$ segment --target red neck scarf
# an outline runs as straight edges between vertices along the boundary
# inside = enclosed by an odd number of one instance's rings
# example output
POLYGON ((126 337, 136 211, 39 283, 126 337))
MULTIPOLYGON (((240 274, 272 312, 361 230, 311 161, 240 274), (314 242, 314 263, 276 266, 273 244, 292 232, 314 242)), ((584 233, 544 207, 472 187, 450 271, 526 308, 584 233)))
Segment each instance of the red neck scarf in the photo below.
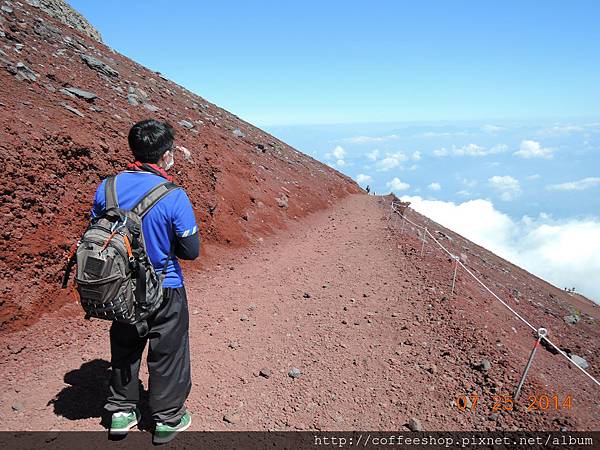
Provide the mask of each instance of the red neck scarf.
POLYGON ((157 175, 161 176, 171 182, 173 182, 173 177, 167 174, 167 172, 156 164, 150 163, 143 163, 139 161, 135 161, 134 163, 130 163, 126 166, 128 170, 141 171, 146 171, 151 172, 157 175))

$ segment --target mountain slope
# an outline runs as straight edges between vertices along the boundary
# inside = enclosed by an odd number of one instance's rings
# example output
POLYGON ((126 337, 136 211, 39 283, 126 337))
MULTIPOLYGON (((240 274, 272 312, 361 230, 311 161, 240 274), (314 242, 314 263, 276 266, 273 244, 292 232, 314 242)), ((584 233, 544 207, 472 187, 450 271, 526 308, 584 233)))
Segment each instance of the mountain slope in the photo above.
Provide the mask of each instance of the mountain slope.
POLYGON ((175 181, 185 187, 194 205, 204 241, 203 261, 221 246, 242 246, 253 242, 296 219, 328 206, 348 194, 363 192, 351 179, 289 146, 270 135, 68 26, 28 4, 4 2, 0 15, 0 167, 4 174, 0 204, 0 227, 4 230, 0 259, 0 329, 30 322, 43 312, 63 305, 69 298, 58 289, 64 255, 84 229, 96 186, 101 179, 124 168, 131 158, 126 139, 130 126, 137 121, 151 117, 169 121, 177 129, 176 143, 188 149, 176 155, 175 181))
MULTIPOLYGON (((451 295, 452 263, 428 242, 421 257, 421 242, 412 229, 388 231, 387 203, 383 197, 354 194, 264 239, 263 245, 225 251, 214 266, 187 275, 193 387, 187 404, 194 417, 192 430, 380 430, 405 433, 410 419, 417 419, 424 430, 598 430, 599 390, 561 356, 539 350, 529 375, 517 410, 507 412, 496 397, 513 394, 534 342, 530 332, 501 305, 461 271, 455 293, 451 295), (528 409, 528 397, 559 396, 561 409, 528 409), (460 411, 455 402, 462 395, 479 396, 472 411, 460 411), (562 408, 564 398, 572 396, 572 408, 562 408), (294 366, 302 375, 294 379, 287 374, 294 366), (483 360, 490 362, 486 370, 480 367, 483 360), (492 411, 496 402, 501 410, 492 411)), ((84 321, 80 306, 71 303, 28 328, 0 338, 0 412, 3 430, 101 430, 100 419, 109 374, 108 323, 100 320, 84 321)), ((520 292, 519 303, 500 290, 501 296, 535 324, 548 326, 552 339, 587 359, 597 376, 600 359, 598 348, 600 308, 595 307, 574 326, 561 321, 571 297, 410 210, 409 219, 447 234, 469 259, 465 264, 496 290, 495 282, 520 292)), ((147 373, 144 367, 140 377, 147 388, 147 373)), ((143 401, 141 417, 150 417, 143 401)), ((141 427, 147 431, 151 424, 147 421, 141 427)))

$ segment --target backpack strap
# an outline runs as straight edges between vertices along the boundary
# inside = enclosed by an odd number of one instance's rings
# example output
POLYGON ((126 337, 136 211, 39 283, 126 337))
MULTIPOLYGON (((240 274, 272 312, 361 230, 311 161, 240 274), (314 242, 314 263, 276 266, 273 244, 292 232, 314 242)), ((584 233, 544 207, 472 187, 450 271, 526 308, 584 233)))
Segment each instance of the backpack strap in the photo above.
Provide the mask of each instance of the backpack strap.
POLYGON ((105 204, 106 202, 105 210, 107 211, 110 209, 119 207, 116 190, 116 175, 108 177, 105 186, 105 204))
POLYGON ((135 213, 142 219, 148 211, 160 200, 169 193, 174 190, 180 188, 176 184, 171 182, 166 181, 159 184, 148 191, 137 204, 130 210, 135 213))

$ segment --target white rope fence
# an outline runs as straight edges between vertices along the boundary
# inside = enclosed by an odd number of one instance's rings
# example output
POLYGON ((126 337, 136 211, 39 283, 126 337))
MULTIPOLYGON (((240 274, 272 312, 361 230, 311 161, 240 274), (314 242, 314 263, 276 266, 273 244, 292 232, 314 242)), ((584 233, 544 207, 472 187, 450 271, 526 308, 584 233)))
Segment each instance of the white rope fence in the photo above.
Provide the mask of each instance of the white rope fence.
MULTIPOLYGON (((416 227, 418 233, 422 239, 421 255, 423 255, 424 248, 426 239, 424 238, 428 235, 432 238, 434 242, 456 262, 452 287, 454 293, 454 286, 456 277, 456 273, 458 266, 462 267, 466 272, 480 284, 483 288, 512 312, 514 316, 520 320, 538 335, 544 333, 543 339, 568 360, 572 364, 576 367, 598 386, 600 386, 600 382, 581 366, 573 361, 570 357, 551 341, 545 333, 545 328, 536 328, 527 320, 504 301, 489 288, 459 260, 461 259, 454 255, 439 242, 429 231, 426 227, 418 225, 405 217, 404 212, 397 209, 394 201, 392 201, 390 207, 390 213, 388 219, 391 223, 391 216, 394 215, 394 227, 397 222, 399 216, 402 221, 402 231, 404 231, 404 223, 406 222, 416 227), (540 333, 541 329, 544 332, 540 333)), ((538 340, 542 338, 538 337, 538 340)))

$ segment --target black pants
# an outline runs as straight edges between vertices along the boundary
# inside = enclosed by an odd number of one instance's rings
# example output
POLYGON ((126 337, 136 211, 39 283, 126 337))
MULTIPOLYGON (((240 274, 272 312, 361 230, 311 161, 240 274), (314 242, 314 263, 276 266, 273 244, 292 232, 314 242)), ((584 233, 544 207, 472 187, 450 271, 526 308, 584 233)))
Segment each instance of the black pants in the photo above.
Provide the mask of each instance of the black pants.
POLYGON ((148 319, 149 334, 141 339, 135 326, 113 321, 110 331, 111 359, 112 370, 110 384, 110 393, 105 408, 108 412, 128 411, 139 403, 140 390, 138 376, 142 355, 147 341, 149 341, 149 348, 147 360, 149 375, 149 406, 155 421, 173 425, 177 424, 186 411, 185 402, 191 389, 189 342, 189 315, 185 287, 178 288, 163 288, 164 299, 159 310, 148 319))

